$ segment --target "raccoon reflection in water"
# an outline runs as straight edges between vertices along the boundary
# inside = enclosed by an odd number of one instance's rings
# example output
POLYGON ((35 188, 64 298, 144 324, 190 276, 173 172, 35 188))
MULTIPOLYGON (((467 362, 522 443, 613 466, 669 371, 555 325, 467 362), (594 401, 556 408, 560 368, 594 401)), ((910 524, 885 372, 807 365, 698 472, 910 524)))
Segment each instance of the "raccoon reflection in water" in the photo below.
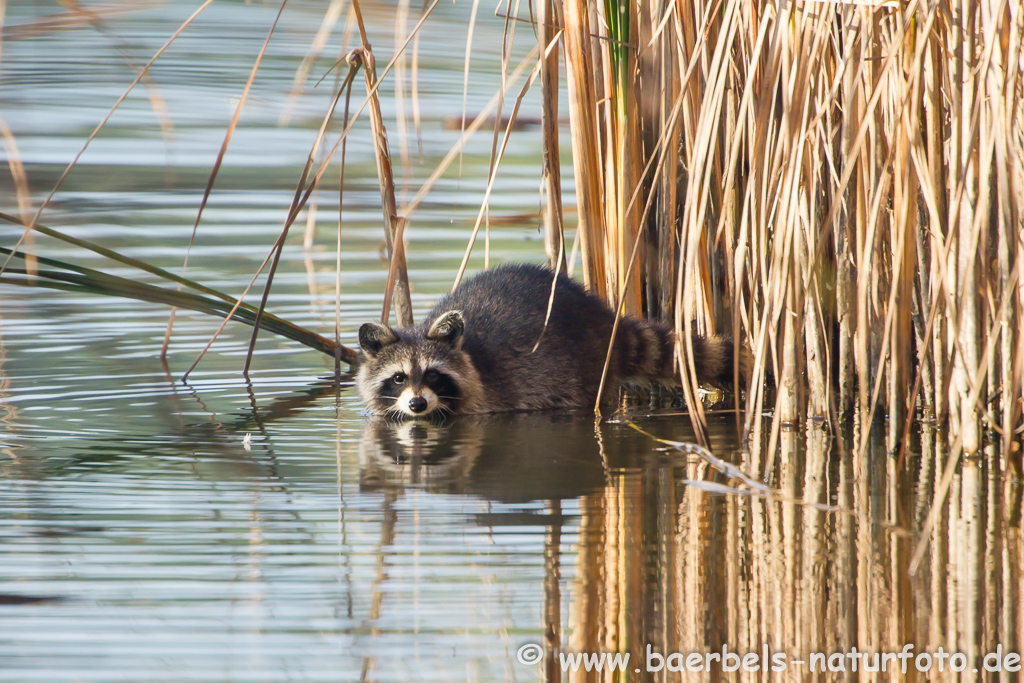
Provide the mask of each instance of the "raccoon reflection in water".
MULTIPOLYGON (((543 266, 509 263, 480 273, 441 298, 420 326, 400 330, 376 323, 366 323, 359 329, 359 343, 365 356, 356 378, 361 396, 371 413, 400 417, 487 413, 581 407, 595 403, 615 316, 605 303, 564 274, 559 274, 549 319, 544 327, 554 272, 543 266)), ((626 316, 619 323, 604 396, 613 396, 621 385, 677 384, 674 332, 667 324, 626 316)), ((733 343, 728 337, 692 337, 698 381, 724 387, 732 384, 733 343)))
MULTIPOLYGON (((396 424, 384 418, 369 419, 365 424, 359 446, 359 490, 368 491, 420 489, 436 493, 476 495, 486 499, 508 503, 522 503, 535 500, 570 499, 601 489, 606 483, 605 461, 590 416, 557 413, 501 414, 464 416, 442 421, 408 420, 396 424)), ((630 430, 612 439, 605 454, 617 465, 623 465, 646 444, 646 437, 630 430)))

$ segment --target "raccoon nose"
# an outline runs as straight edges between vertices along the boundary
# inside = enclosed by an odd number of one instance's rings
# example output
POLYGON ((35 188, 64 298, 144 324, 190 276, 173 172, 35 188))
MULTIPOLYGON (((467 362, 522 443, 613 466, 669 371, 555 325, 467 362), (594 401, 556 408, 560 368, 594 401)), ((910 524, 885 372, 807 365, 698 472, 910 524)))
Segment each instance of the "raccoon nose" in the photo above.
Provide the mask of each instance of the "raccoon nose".
POLYGON ((419 395, 410 399, 408 404, 410 409, 413 413, 421 413, 427 408, 428 404, 427 400, 419 395))

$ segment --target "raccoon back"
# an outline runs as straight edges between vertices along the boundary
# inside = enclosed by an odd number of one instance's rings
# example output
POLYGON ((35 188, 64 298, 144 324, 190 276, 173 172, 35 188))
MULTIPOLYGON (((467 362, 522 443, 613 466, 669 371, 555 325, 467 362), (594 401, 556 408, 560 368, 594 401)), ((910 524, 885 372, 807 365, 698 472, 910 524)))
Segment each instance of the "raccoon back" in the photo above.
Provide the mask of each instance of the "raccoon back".
MULTIPOLYGON (((424 329, 447 311, 461 310, 466 323, 463 347, 479 373, 486 403, 476 409, 467 405, 464 412, 489 412, 592 405, 597 397, 615 316, 604 302, 563 273, 558 276, 549 317, 548 309, 554 272, 546 267, 511 263, 480 273, 440 300, 429 314, 424 329)), ((605 397, 612 397, 620 384, 650 385, 678 383, 675 359, 675 336, 671 327, 658 322, 626 316, 620 319, 606 382, 605 397)), ((724 387, 732 385, 733 342, 724 336, 693 337, 694 360, 699 382, 724 387)))
POLYGON ((516 264, 500 266, 480 273, 440 300, 428 316, 425 326, 448 310, 461 310, 467 324, 462 346, 477 369, 484 387, 487 405, 478 412, 538 409, 587 405, 596 397, 614 316, 603 302, 565 275, 559 275, 549 320, 545 323, 554 272, 541 266, 516 264))

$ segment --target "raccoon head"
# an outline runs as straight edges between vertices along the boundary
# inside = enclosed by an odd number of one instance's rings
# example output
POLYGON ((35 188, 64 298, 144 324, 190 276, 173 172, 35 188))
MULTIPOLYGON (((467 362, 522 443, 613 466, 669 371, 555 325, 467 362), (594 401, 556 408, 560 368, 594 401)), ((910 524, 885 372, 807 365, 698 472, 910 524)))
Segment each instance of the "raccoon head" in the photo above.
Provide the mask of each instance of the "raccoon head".
POLYGON ((359 331, 359 343, 365 356, 357 377, 360 393, 371 412, 399 417, 421 417, 462 412, 472 412, 481 392, 478 375, 468 354, 461 349, 465 323, 461 311, 449 311, 438 317, 429 327, 425 334, 419 330, 395 330, 385 325, 374 323, 364 324, 359 331))

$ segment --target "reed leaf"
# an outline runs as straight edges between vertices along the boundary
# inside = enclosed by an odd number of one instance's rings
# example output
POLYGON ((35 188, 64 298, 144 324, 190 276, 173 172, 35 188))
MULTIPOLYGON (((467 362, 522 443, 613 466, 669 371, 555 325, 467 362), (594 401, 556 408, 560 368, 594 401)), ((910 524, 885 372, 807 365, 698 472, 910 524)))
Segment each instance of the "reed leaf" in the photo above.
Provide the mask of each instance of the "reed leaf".
MULTIPOLYGON (((226 318, 232 310, 234 302, 214 299, 189 292, 176 291, 101 272, 93 269, 47 257, 36 256, 41 265, 64 269, 69 272, 40 269, 33 278, 23 269, 9 269, 0 279, 0 283, 30 287, 43 287, 84 294, 97 294, 168 305, 226 318)), ((320 335, 272 315, 264 311, 262 326, 269 331, 334 357, 338 348, 334 342, 320 335)), ((244 305, 235 310, 230 319, 252 326, 256 320, 257 310, 244 305)), ((354 350, 341 346, 341 360, 350 365, 358 364, 359 355, 354 350)), ((24 260, 27 255, 0 246, 0 254, 24 260)))
MULTIPOLYGON (((159 267, 125 255, 91 241, 69 235, 53 228, 38 223, 34 225, 33 230, 63 242, 86 249, 111 260, 151 274, 159 278, 182 285, 235 305, 237 300, 228 295, 190 279, 177 275, 159 267)), ((28 226, 29 222, 0 211, 0 219, 17 225, 28 226)), ((60 266, 76 271, 80 267, 68 264, 60 266)), ((247 304, 242 303, 242 307, 255 311, 256 309, 247 304)), ((3 252, 9 254, 21 253, 16 249, 3 252)))

